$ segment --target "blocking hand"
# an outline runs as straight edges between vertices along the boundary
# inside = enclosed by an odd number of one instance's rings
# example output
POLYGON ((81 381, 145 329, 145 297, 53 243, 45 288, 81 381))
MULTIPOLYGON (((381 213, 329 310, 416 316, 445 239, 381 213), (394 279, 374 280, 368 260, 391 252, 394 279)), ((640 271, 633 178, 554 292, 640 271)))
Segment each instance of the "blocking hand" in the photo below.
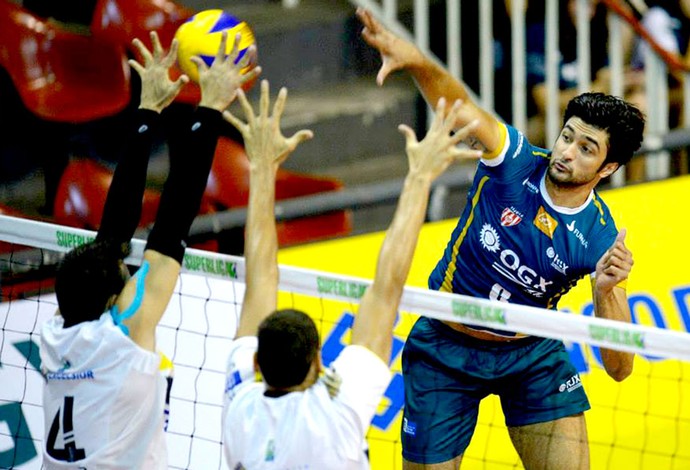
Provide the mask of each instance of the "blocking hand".
POLYGON ((143 65, 133 59, 128 60, 129 65, 139 74, 141 81, 141 89, 140 108, 147 109, 160 112, 172 102, 189 78, 185 75, 181 75, 177 80, 173 81, 169 79, 169 69, 176 61, 178 45, 177 40, 173 39, 169 52, 165 54, 157 34, 154 30, 150 35, 153 51, 149 51, 139 39, 134 39, 133 44, 139 52, 143 59, 143 65))
POLYGON ((457 100, 449 112, 445 113, 445 99, 441 98, 438 102, 434 119, 431 126, 426 135, 421 141, 417 141, 414 131, 408 126, 401 124, 398 129, 406 136, 406 152, 408 156, 409 168, 409 174, 429 177, 432 181, 442 173, 452 163, 457 160, 481 158, 482 151, 460 148, 456 146, 465 139, 466 139, 472 130, 476 128, 478 121, 473 121, 453 134, 451 132, 455 126, 459 116, 462 101, 457 100))
POLYGON ((223 112, 236 97, 238 89, 247 82, 255 79, 261 72, 261 67, 257 66, 243 74, 242 70, 256 57, 256 49, 254 45, 250 46, 244 56, 238 61, 241 34, 237 34, 231 52, 226 55, 227 33, 223 32, 217 53, 210 67, 199 57, 192 57, 191 61, 197 65, 199 73, 199 81, 202 97, 199 105, 223 112))
POLYGON ((268 81, 264 80, 261 83, 260 111, 257 117, 241 89, 236 91, 241 105, 244 111, 247 122, 243 122, 228 111, 224 111, 224 118, 240 131, 244 139, 245 147, 251 166, 268 164, 276 170, 292 151, 302 142, 313 137, 312 130, 300 130, 291 137, 287 138, 283 136, 280 127, 280 120, 284 109, 287 96, 287 89, 283 87, 280 91, 273 107, 273 115, 269 116, 269 104, 270 98, 268 81))

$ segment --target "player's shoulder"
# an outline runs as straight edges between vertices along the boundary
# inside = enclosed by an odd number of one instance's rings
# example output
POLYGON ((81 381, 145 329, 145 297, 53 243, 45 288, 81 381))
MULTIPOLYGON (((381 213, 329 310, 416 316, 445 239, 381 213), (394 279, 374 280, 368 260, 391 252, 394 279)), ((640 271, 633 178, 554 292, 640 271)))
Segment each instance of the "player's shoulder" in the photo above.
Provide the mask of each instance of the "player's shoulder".
POLYGON ((531 144, 524 134, 509 124, 498 122, 499 138, 499 144, 493 152, 484 156, 481 161, 488 167, 494 167, 500 165, 505 162, 522 161, 526 158, 530 159, 535 158, 547 161, 550 155, 548 150, 531 144))
POLYGON ((593 209, 592 211, 595 215, 597 224, 594 224, 594 228, 600 232, 617 232, 614 219, 608 206, 604 200, 596 190, 593 190, 592 194, 591 203, 593 209))

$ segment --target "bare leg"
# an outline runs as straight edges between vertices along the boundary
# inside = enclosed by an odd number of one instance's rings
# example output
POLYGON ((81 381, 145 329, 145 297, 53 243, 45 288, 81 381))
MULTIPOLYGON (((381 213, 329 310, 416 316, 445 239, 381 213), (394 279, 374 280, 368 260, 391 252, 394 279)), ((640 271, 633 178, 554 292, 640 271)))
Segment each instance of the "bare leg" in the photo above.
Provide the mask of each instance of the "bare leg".
POLYGON ((580 414, 552 421, 517 427, 509 427, 508 431, 512 441, 526 469, 531 470, 589 470, 589 450, 585 418, 584 414, 580 414))
POLYGON ((403 470, 458 470, 462 460, 463 456, 462 454, 449 461, 433 464, 428 464, 414 463, 403 459, 403 470))

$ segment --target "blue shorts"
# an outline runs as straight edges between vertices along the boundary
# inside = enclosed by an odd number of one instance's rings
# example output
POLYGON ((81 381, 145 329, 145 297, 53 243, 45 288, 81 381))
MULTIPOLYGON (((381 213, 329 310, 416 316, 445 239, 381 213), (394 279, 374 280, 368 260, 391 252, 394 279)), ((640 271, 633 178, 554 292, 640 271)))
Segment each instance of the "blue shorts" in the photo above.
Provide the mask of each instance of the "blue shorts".
POLYGON ((410 332, 403 351, 402 362, 405 391, 405 406, 401 433, 404 459, 412 462, 430 464, 445 462, 463 454, 469 444, 476 425, 480 401, 491 393, 500 397, 506 425, 511 427, 550 421, 580 413, 591 408, 578 375, 561 341, 532 337, 506 342, 483 341, 456 331, 437 320, 421 317, 410 332))

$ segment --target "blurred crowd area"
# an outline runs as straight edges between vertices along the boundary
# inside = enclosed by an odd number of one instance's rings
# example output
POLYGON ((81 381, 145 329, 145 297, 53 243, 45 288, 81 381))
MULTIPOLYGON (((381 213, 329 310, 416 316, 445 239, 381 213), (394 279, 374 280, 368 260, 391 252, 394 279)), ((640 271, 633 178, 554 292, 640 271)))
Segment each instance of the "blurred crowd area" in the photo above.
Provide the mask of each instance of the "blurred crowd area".
MULTIPOLYGON (((609 67, 609 15, 615 14, 609 6, 617 2, 623 10, 630 11, 633 18, 670 57, 683 64, 684 70, 668 66, 669 106, 668 124, 670 129, 682 128, 690 125, 683 121, 683 109, 686 105, 682 89, 685 71, 690 70, 690 0, 621 0, 610 2, 594 0, 588 2, 588 16, 590 31, 591 91, 610 93, 611 73, 609 67)), ((549 148, 552 143, 545 141, 546 87, 546 49, 545 0, 524 0, 527 103, 528 125, 524 130, 532 143, 549 148)), ((507 122, 513 122, 512 110, 511 15, 511 0, 486 0, 492 2, 493 17, 495 104, 495 112, 507 122)), ((568 101, 578 94, 577 13, 578 0, 564 0, 559 2, 558 44, 560 51, 559 75, 560 105, 562 114, 568 101)), ((635 30, 630 22, 623 21, 624 98, 638 106, 645 114, 648 107, 645 86, 645 49, 651 47, 635 30)), ((479 15, 480 1, 462 2, 461 48, 462 52, 462 78, 475 92, 479 93, 479 47, 472 47, 479 43, 480 26, 479 15)), ((431 48, 442 60, 446 60, 445 4, 437 4, 432 16, 431 48)), ((644 157, 639 157, 630 162, 626 169, 626 183, 646 181, 644 157)), ((671 160, 671 175, 688 174, 688 156, 685 148, 676 152, 671 160)))
MULTIPOLYGON (((118 88, 82 101, 76 106, 67 101, 56 100, 57 105, 51 106, 53 95, 41 94, 27 107, 27 100, 43 89, 45 77, 32 75, 32 63, 8 59, 33 55, 42 60, 51 43, 44 38, 33 45, 8 32, 9 26, 0 25, 0 173, 0 185, 10 185, 40 167, 44 177, 44 202, 40 209, 42 216, 53 216, 56 195, 65 170, 74 156, 93 158, 111 166, 117 161, 122 133, 130 112, 137 104, 130 98, 138 96, 137 75, 125 73, 118 88)), ((178 25, 196 10, 211 7, 209 2, 154 0, 83 0, 64 2, 49 0, 0 0, 0 6, 7 11, 25 11, 23 27, 31 28, 31 21, 44 20, 54 31, 76 37, 93 37, 119 49, 124 61, 133 55, 128 41, 152 29, 168 29, 163 41, 169 41, 178 25)), ((461 37, 462 51, 462 78, 474 91, 479 92, 479 9, 482 2, 492 2, 494 48, 495 112, 507 122, 512 122, 511 31, 511 0, 463 0, 461 37)), ((528 122, 525 131, 532 142, 546 147, 544 125, 546 103, 545 80, 545 0, 527 0, 524 8, 528 122)), ((662 48, 685 64, 690 64, 690 0, 619 0, 662 48)), ((560 103, 562 108, 577 92, 576 0, 559 1, 558 33, 561 56, 559 68, 560 103)), ((613 14, 604 0, 589 1, 592 91, 608 92, 610 80, 608 49, 608 15, 613 14)), ((644 48, 649 45, 626 23, 623 42, 625 67, 624 78, 625 97, 646 111, 644 48)), ((446 1, 430 1, 430 48, 441 60, 446 60, 446 1)), ((683 122, 684 97, 682 90, 684 75, 681 70, 668 68, 670 129, 681 128, 690 124, 683 122)), ((626 183, 646 181, 645 160, 641 156, 626 167, 626 183)), ((674 150, 670 175, 688 174, 688 156, 685 149, 674 150)), ((194 102, 192 93, 176 112, 185 113, 194 102)), ((79 50, 73 63, 78 68, 82 55, 87 58, 89 51, 79 50)), ((100 79, 82 79, 86 85, 96 88, 100 79)), ((9 13, 2 13, 0 22, 14 21, 9 13)), ((228 125, 227 138, 238 139, 237 135, 228 125)), ((63 88, 64 95, 74 84, 67 80, 63 88)), ((110 80, 118 80, 118 70, 106 76, 110 80)), ((261 0, 266 4, 277 0, 261 0)))

